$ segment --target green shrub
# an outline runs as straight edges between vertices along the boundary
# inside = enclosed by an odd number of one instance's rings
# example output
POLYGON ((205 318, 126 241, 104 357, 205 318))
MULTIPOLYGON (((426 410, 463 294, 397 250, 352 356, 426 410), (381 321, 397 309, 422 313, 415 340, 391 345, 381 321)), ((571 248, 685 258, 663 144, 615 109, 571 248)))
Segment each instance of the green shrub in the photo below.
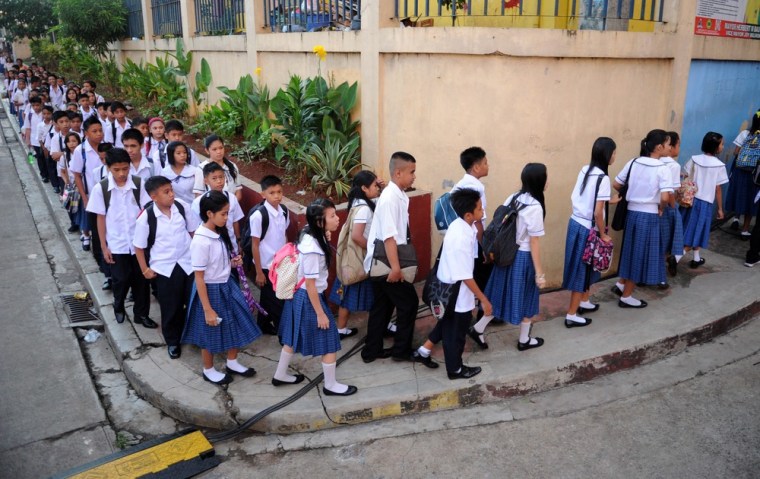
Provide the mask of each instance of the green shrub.
POLYGON ((311 179, 312 188, 324 190, 329 196, 334 190, 338 200, 349 193, 350 187, 350 179, 355 169, 361 166, 358 135, 344 144, 338 136, 328 136, 323 147, 315 143, 310 145, 301 160, 306 168, 311 179))

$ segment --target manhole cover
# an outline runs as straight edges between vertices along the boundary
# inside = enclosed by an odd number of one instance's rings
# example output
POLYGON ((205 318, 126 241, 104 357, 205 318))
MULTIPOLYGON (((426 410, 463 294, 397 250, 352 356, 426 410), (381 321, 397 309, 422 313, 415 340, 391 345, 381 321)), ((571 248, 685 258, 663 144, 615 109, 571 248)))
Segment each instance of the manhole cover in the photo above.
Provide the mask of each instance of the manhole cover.
POLYGON ((100 319, 93 305, 91 298, 87 294, 86 299, 79 299, 73 294, 62 294, 60 297, 64 307, 64 309, 69 318, 70 322, 74 323, 87 321, 100 320, 100 319))

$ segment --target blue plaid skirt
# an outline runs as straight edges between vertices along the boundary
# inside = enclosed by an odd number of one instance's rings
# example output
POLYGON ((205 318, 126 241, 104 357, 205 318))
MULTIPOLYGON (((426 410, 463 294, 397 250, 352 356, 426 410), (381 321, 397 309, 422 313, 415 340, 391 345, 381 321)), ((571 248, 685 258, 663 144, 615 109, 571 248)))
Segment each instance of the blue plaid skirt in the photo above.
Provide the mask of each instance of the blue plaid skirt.
POLYGON ((662 246, 662 250, 663 254, 683 255, 684 244, 683 231, 683 220, 677 209, 669 206, 666 206, 660 219, 660 231, 662 246))
POLYGON ((725 201, 725 210, 728 212, 734 212, 738 215, 755 215, 758 210, 758 204, 753 201, 758 191, 758 187, 753 182, 751 172, 735 168, 731 174, 730 181, 725 201))
POLYGON ((696 198, 695 199, 692 207, 688 209, 684 218, 684 245, 692 247, 707 248, 709 243, 709 239, 713 210, 713 204, 696 198))
POLYGON ((619 270, 619 276, 624 279, 632 280, 636 283, 644 283, 648 285, 654 285, 665 282, 665 268, 660 235, 660 216, 655 213, 646 213, 629 210, 627 214, 619 270))
POLYGON ((343 286, 338 279, 336 279, 329 297, 329 301, 351 312, 362 311, 370 311, 374 302, 374 294, 371 280, 367 279, 357 283, 346 286, 343 286))
POLYGON ((193 344, 214 354, 225 352, 231 349, 241 348, 249 344, 262 334, 255 321, 238 285, 230 277, 226 283, 206 284, 210 304, 219 317, 224 319, 218 326, 210 326, 206 324, 204 311, 194 283, 192 287, 186 323, 181 342, 185 344, 193 344))
POLYGON ((329 329, 320 329, 317 325, 317 315, 308 297, 307 291, 300 287, 295 293, 292 300, 286 300, 282 315, 280 320, 279 333, 281 343, 291 347, 297 352, 305 356, 318 356, 339 351, 341 348, 339 335, 335 320, 325 301, 323 294, 319 294, 321 304, 330 322, 329 329))
POLYGON ((586 278, 590 271, 591 275, 588 284, 589 287, 600 279, 600 273, 595 271, 588 265, 582 262, 582 258, 585 248, 588 235, 590 230, 586 228, 575 220, 570 219, 568 224, 565 249, 565 256, 562 288, 574 292, 582 293, 587 291, 586 278))
POLYGON ((492 305, 495 318, 515 324, 521 323, 523 319, 535 316, 539 311, 539 292, 535 282, 535 272, 530 251, 518 251, 512 265, 507 267, 494 266, 484 293, 492 305))

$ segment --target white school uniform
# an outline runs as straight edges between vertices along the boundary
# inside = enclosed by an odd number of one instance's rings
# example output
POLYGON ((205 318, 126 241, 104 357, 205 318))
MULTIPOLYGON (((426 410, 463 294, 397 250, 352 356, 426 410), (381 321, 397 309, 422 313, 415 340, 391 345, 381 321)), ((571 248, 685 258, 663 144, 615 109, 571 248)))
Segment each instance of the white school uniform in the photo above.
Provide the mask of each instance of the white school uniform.
POLYGON ((132 178, 128 178, 124 186, 120 187, 116 185, 113 177, 109 172, 108 179, 108 189, 111 193, 108 211, 106 211, 103 193, 100 183, 95 184, 92 189, 86 211, 100 215, 105 215, 106 225, 106 240, 109 248, 113 254, 134 254, 134 248, 133 243, 136 220, 143 206, 149 202, 151 198, 146 194, 142 181, 140 185, 140 204, 136 203, 133 191, 136 187, 132 178))
POLYGON ((744 130, 739 133, 739 135, 733 140, 733 144, 737 147, 741 148, 746 140, 750 134, 749 130, 744 130))
MULTIPOLYGON (((162 142, 164 146, 164 152, 168 143, 166 140, 156 141, 152 136, 145 139, 142 148, 143 155, 150 158, 155 162, 157 159, 159 164, 161 163, 158 153, 159 147, 162 142), (148 149, 148 145, 150 145, 150 150, 148 149)), ((166 163, 166 158, 163 159, 166 163)), ((165 166, 165 164, 161 166, 165 166)))
POLYGON ((56 165, 56 170, 59 177, 63 178, 63 171, 66 170, 68 178, 68 184, 74 185, 74 175, 72 170, 70 167, 70 158, 67 157, 71 156, 64 152, 64 153, 59 160, 56 165))
POLYGON ((180 199, 190 204, 192 203, 195 197, 193 191, 195 179, 195 174, 197 169, 193 166, 188 164, 185 165, 179 175, 173 171, 171 164, 167 164, 161 171, 161 175, 172 181, 172 185, 176 198, 180 199))
POLYGON ((70 164, 70 166, 74 173, 78 173, 83 174, 83 181, 87 194, 93 191, 95 184, 101 180, 94 175, 95 169, 101 166, 102 162, 96 150, 95 151, 87 140, 75 149, 70 164))
MULTIPOLYGON (((184 219, 175 204, 171 206, 170 216, 166 216, 158 207, 152 206, 156 219, 155 241, 151 248, 149 267, 156 273, 168 278, 173 272, 175 265, 179 265, 188 276, 193 272, 190 254, 191 237, 189 233, 196 231, 201 224, 195 215, 191 214, 189 204, 181 200, 176 199, 184 207, 185 213, 184 219)), ((137 218, 133 243, 134 247, 144 249, 148 246, 149 227, 148 222, 148 215, 144 210, 137 218)))
POLYGON ((30 144, 34 147, 40 147, 39 137, 37 135, 37 131, 40 123, 43 123, 42 118, 42 112, 36 113, 30 111, 27 115, 27 121, 24 122, 24 130, 30 130, 30 144))
POLYGON ((204 271, 204 283, 209 284, 222 284, 227 283, 231 272, 230 263, 230 258, 218 233, 209 229, 202 224, 195 232, 190 244, 190 252, 192 267, 193 271, 204 271))
POLYGON ((22 89, 17 89, 15 90, 11 100, 14 104, 19 103, 21 104, 17 108, 21 110, 26 110, 28 105, 29 95, 29 87, 22 89))
MULTIPOLYGON (((197 153, 192 149, 188 147, 189 159, 186 163, 198 169, 200 162, 197 153)), ((153 147, 149 153, 148 157, 152 159, 156 163, 160 163, 159 152, 157 148, 153 147)), ((193 190, 195 187, 195 177, 193 180, 193 190)), ((164 165, 165 167, 169 164, 167 159, 167 164, 164 165)), ((202 170, 201 175, 202 177, 202 170)))
POLYGON ((64 97, 65 92, 62 86, 49 86, 49 94, 50 100, 54 108, 58 109, 64 97))
POLYGON ((586 228, 590 230, 596 205, 594 199, 596 192, 596 186, 600 176, 603 177, 599 186, 599 190, 596 201, 609 201, 611 194, 611 188, 609 176, 605 175, 601 169, 594 167, 588 177, 584 191, 581 193, 581 187, 585 176, 589 166, 584 166, 578 175, 576 183, 571 196, 572 208, 573 212, 571 216, 572 219, 586 228))
POLYGON ((369 232, 370 228, 365 225, 370 224, 371 225, 374 213, 365 200, 361 199, 358 199, 353 203, 352 208, 359 208, 354 217, 353 224, 365 224, 363 236, 366 241, 369 237, 369 232))
POLYGON ((45 130, 42 143, 45 148, 49 153, 51 145, 51 140, 58 132, 53 122, 51 122, 48 129, 45 130))
MULTIPOLYGON (((233 195, 237 191, 242 189, 240 174, 237 166, 233 163, 233 167, 236 175, 234 179, 233 178, 229 168, 226 164, 222 165, 225 175, 225 183, 224 190, 233 195)), ((194 194, 201 194, 208 191, 204 182, 203 167, 212 160, 206 160, 199 164, 196 174, 194 189, 194 194)))
MULTIPOLYGON (((517 202, 526 206, 519 211, 516 226, 516 241, 519 246, 519 251, 531 251, 530 246, 530 238, 544 236, 544 225, 543 210, 540 203, 528 193, 524 193, 517 197, 517 202)), ((508 197, 504 203, 505 207, 510 204, 515 194, 508 197)))
MULTIPOLYGON (((315 286, 318 293, 324 292, 327 287, 328 273, 328 269, 324 252, 315 238, 308 234, 305 234, 299 243, 297 248, 300 254, 298 272, 298 278, 311 279, 315 279, 315 286)), ((300 289, 306 290, 306 281, 301 284, 300 289)))
POLYGON ((374 239, 384 240, 393 237, 397 245, 407 244, 407 235, 409 224, 409 216, 408 212, 409 198, 395 183, 390 182, 378 199, 368 237, 367 254, 364 260, 364 270, 369 273, 374 252, 374 239))
MULTIPOLYGON (((449 226, 445 235, 437 274, 439 280, 449 284, 473 278, 474 259, 469 253, 473 247, 477 247, 477 231, 461 218, 456 218, 449 226)), ((455 306, 455 312, 471 312, 475 307, 475 295, 466 284, 462 283, 457 298, 455 306)))
POLYGON ((711 204, 715 201, 716 186, 728 183, 728 177, 725 164, 716 157, 703 154, 693 156, 684 166, 685 171, 690 172, 693 164, 694 166, 694 176, 693 180, 697 187, 696 198, 711 204))
POLYGON ((107 142, 105 138, 105 132, 110 129, 111 122, 106 118, 101 118, 98 114, 98 119, 101 123, 104 134, 103 143, 107 142))
MULTIPOLYGON (((230 203, 230 207, 226 225, 229 236, 232 242, 234 252, 238 254, 237 238, 235 234, 233 224, 244 218, 244 214, 234 194, 229 194, 225 192, 226 197, 227 196, 230 203)), ((198 218, 198 220, 202 222, 200 215, 200 202, 203 196, 198 196, 192 201, 191 210, 198 218)))
POLYGON ((32 135, 36 140, 38 145, 44 147, 46 142, 47 133, 53 125, 52 121, 48 123, 43 122, 45 121, 40 121, 37 125, 36 129, 32 131, 32 135))
POLYGON ((86 111, 81 107, 79 107, 79 111, 83 118, 83 122, 87 120, 89 118, 94 115, 97 115, 97 111, 94 108, 90 107, 88 111, 86 111))
POLYGON ((48 150, 51 156, 55 153, 61 153, 65 152, 65 140, 64 136, 60 132, 56 132, 50 140, 49 146, 48 150))
POLYGON ((633 168, 630 173, 629 181, 630 183, 626 197, 628 201, 628 211, 658 214, 658 209, 660 202, 660 193, 665 192, 673 192, 674 190, 668 170, 660 160, 647 157, 639 157, 628 162, 614 180, 621 185, 625 184, 626 177, 632 164, 633 168))
POLYGON ((116 147, 123 148, 122 138, 123 132, 132 127, 131 121, 125 119, 125 124, 123 125, 114 119, 114 124, 109 123, 107 128, 104 127, 104 142, 113 144, 115 148, 116 147), (115 123, 115 136, 114 133, 114 125, 115 123))
POLYGON ((139 164, 135 167, 134 163, 130 162, 130 174, 132 175, 141 177, 144 183, 148 179, 153 176, 161 176, 160 164, 158 168, 156 164, 151 162, 143 155, 139 164))
MULTIPOLYGON (((265 202, 265 207, 269 218, 269 222, 266 234, 259 244, 259 249, 262 269, 269 269, 275 254, 287 242, 286 231, 290 222, 289 217, 286 217, 282 206, 280 205, 275 209, 269 202, 265 202)), ((251 237, 261 238, 262 232, 262 212, 256 211, 250 217, 249 222, 251 237)))
POLYGON ((671 157, 661 157, 660 160, 666 167, 670 176, 670 186, 675 190, 681 187, 681 165, 671 157))
POLYGON ((485 191, 485 187, 480 180, 472 175, 466 173, 460 181, 454 185, 454 186, 451 190, 452 193, 460 189, 472 189, 479 192, 484 214, 481 221, 485 227, 487 215, 486 214, 487 203, 485 191))

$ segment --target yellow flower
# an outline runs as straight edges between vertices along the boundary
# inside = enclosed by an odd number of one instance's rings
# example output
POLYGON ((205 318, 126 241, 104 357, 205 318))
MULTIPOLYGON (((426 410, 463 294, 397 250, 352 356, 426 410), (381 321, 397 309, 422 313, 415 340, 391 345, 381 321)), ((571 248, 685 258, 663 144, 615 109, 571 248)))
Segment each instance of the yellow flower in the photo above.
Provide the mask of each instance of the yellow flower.
POLYGON ((260 77, 262 72, 262 68, 261 67, 257 67, 254 72, 256 76, 258 76, 260 77))
POLYGON ((320 61, 322 61, 326 59, 327 53, 325 49, 322 45, 317 45, 313 47, 313 53, 319 57, 320 61))

